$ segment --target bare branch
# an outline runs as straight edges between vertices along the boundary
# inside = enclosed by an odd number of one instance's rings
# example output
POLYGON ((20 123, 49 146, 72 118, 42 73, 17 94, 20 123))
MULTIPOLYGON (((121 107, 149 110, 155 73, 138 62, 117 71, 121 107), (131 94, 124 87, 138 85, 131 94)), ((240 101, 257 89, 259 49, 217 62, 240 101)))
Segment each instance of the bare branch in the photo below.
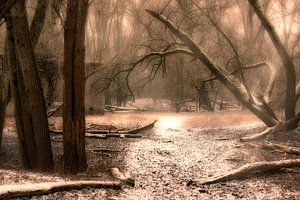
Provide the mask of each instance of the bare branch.
POLYGON ((163 15, 155 12, 151 10, 146 10, 151 16, 159 20, 163 24, 176 36, 189 47, 189 49, 193 52, 194 56, 198 58, 222 83, 226 86, 239 101, 250 110, 258 117, 263 121, 264 121, 267 126, 273 126, 277 124, 277 120, 261 109, 249 101, 249 97, 242 84, 232 76, 226 69, 222 68, 215 64, 213 62, 203 51, 193 40, 193 39, 182 31, 176 28, 174 24, 163 15))

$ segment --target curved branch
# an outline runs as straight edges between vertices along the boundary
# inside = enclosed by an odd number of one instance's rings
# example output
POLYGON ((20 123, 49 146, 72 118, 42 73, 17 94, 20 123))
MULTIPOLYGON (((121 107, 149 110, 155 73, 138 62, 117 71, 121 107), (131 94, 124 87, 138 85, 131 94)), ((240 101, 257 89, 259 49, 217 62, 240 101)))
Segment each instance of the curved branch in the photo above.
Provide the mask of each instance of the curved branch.
POLYGON ((257 16, 268 33, 270 38, 284 65, 287 79, 287 87, 288 87, 286 96, 285 107, 285 116, 287 120, 292 118, 295 116, 296 98, 296 78, 295 67, 293 62, 291 58, 283 44, 280 39, 273 26, 265 15, 260 6, 257 0, 248 0, 249 3, 255 12, 257 16))
POLYGON ((220 67, 214 63, 192 39, 192 38, 180 30, 176 28, 174 24, 163 15, 151 10, 146 10, 150 15, 158 20, 163 24, 175 35, 183 42, 187 45, 194 55, 198 59, 219 79, 232 93, 237 99, 239 101, 251 111, 258 117, 268 126, 273 126, 277 124, 277 120, 264 111, 260 108, 249 101, 249 97, 245 89, 241 83, 237 80, 225 69, 220 67))

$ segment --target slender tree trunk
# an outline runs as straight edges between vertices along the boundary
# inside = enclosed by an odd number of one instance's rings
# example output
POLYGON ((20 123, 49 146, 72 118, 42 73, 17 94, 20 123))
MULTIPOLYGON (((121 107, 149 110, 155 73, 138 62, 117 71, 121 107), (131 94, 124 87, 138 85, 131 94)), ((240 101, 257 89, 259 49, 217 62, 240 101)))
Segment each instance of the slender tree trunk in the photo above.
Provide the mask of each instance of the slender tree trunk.
POLYGON ((30 30, 31 41, 33 49, 35 49, 37 45, 42 31, 44 26, 47 12, 47 9, 49 5, 49 0, 38 0, 37 6, 36 7, 34 16, 31 23, 30 30))
POLYGON ((13 49, 13 45, 9 45, 10 47, 11 57, 15 51, 16 57, 15 65, 17 68, 16 70, 12 69, 11 76, 11 83, 14 84, 12 91, 14 96, 16 111, 16 118, 18 131, 20 143, 22 148, 23 162, 25 166, 31 169, 35 169, 45 171, 49 171, 53 169, 53 160, 51 146, 45 102, 41 85, 38 75, 34 53, 31 43, 26 11, 25 2, 26 1, 18 0, 16 4, 12 9, 12 27, 15 45, 15 49, 13 49))
MULTIPOLYGON (((249 3, 252 7, 257 16, 268 33, 272 41, 274 46, 278 53, 284 65, 286 73, 287 83, 287 90, 285 102, 285 117, 287 121, 295 116, 296 98, 296 78, 295 67, 293 62, 286 49, 280 39, 274 28, 268 19, 263 12, 257 0, 248 0, 249 3)), ((297 126, 297 124, 293 124, 291 128, 293 128, 297 126)))
POLYGON ((5 83, 3 87, 2 85, 1 92, 2 97, 0 101, 0 152, 1 154, 2 139, 4 126, 5 120, 5 112, 8 104, 11 98, 10 87, 8 81, 10 80, 6 79, 8 80, 4 80, 4 81, 8 83, 5 83))
POLYGON ((5 119, 5 113, 7 106, 11 99, 10 85, 9 82, 10 81, 8 76, 9 72, 7 60, 7 50, 5 47, 4 51, 3 62, 3 69, 1 72, 1 81, 2 79, 0 90, 0 151, 1 153, 1 148, 3 131, 4 127, 5 119))
POLYGON ((201 105, 205 105, 207 111, 213 111, 213 107, 211 103, 211 101, 209 95, 208 89, 206 84, 205 83, 201 86, 200 87, 198 91, 199 99, 199 107, 201 107, 201 105))
POLYGON ((85 170, 87 165, 86 161, 85 146, 85 106, 84 102, 85 86, 85 30, 88 8, 88 0, 68 0, 65 35, 64 58, 64 98, 63 113, 64 151, 64 169, 66 173, 76 173, 85 170))

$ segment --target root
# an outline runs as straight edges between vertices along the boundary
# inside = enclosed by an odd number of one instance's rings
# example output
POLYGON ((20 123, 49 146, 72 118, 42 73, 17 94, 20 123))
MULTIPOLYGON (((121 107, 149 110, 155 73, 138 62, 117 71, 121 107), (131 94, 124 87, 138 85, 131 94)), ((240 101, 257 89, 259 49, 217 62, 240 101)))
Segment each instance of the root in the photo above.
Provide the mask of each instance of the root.
POLYGON ((192 180, 187 183, 188 186, 193 185, 201 185, 210 184, 229 181, 241 179, 245 178, 252 174, 260 172, 260 173, 273 171, 274 170, 278 170, 288 168, 300 167, 300 159, 293 159, 289 160, 276 161, 266 162, 259 162, 248 164, 245 165, 237 169, 215 176, 203 179, 197 180, 192 180))
POLYGON ((296 155, 300 155, 300 148, 288 146, 274 143, 268 142, 266 142, 260 147, 264 149, 278 150, 282 152, 284 152, 290 154, 296 155))
POLYGON ((121 183, 117 181, 108 182, 94 181, 73 181, 71 182, 61 182, 39 183, 35 184, 17 185, 1 185, 0 190, 0 199, 7 199, 21 197, 30 197, 40 195, 44 195, 51 194, 57 192, 67 191, 74 190, 79 190, 87 188, 94 188, 101 189, 99 188, 112 189, 117 189, 117 190, 121 189, 122 183, 121 183))
POLYGON ((247 142, 257 140, 264 138, 268 135, 272 134, 276 134, 287 129, 287 127, 288 127, 294 124, 300 120, 300 113, 298 113, 295 117, 287 121, 277 124, 276 126, 270 127, 266 129, 262 132, 248 136, 243 137, 239 140, 242 142, 247 142))

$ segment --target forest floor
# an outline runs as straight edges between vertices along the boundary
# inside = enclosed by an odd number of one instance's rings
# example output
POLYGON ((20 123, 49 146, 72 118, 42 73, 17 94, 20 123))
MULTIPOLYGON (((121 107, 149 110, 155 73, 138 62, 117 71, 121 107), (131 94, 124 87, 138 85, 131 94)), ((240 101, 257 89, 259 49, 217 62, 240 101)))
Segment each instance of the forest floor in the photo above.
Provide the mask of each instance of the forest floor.
MULTIPOLYGON (((190 179, 202 178, 218 174, 251 162, 277 160, 296 157, 290 155, 258 149, 250 145, 245 145, 239 142, 239 137, 263 130, 263 125, 252 115, 245 111, 209 113, 116 113, 98 117, 92 116, 87 117, 87 124, 112 124, 118 127, 133 127, 139 124, 146 124, 154 119, 158 119, 154 129, 141 133, 142 138, 130 139, 125 138, 119 139, 113 138, 105 140, 97 139, 87 139, 87 156, 89 167, 86 172, 73 177, 61 175, 62 163, 62 142, 56 138, 52 143, 55 161, 55 174, 42 174, 22 170, 20 159, 17 152, 17 138, 15 132, 15 127, 12 119, 7 120, 3 141, 0 168, 0 184, 23 184, 30 183, 93 179, 100 180, 112 180, 110 173, 110 168, 116 167, 126 174, 130 174, 135 181, 135 188, 125 188, 119 191, 98 189, 88 189, 77 191, 55 193, 50 195, 33 197, 32 199, 108 199, 112 200, 123 199, 142 200, 151 199, 271 199, 291 199, 300 199, 300 168, 290 172, 263 175, 247 179, 198 187, 185 186, 190 179), (99 154, 92 153, 93 149, 109 150, 99 154)), ((291 132, 283 133, 267 138, 268 140, 300 147, 300 129, 291 132)), ((50 120, 59 130, 61 127, 61 118, 54 118, 50 120)))

